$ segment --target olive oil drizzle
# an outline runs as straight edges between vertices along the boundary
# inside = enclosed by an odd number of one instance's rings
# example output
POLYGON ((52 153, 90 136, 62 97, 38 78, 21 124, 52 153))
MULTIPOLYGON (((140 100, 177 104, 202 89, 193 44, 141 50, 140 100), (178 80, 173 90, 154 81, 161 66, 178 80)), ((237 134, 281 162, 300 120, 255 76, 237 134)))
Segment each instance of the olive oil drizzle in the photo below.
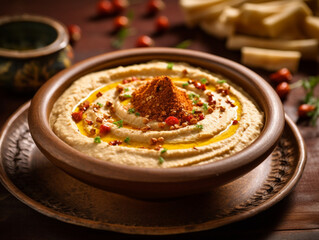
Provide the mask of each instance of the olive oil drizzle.
MULTIPOLYGON (((178 149, 187 149, 191 148, 205 146, 217 142, 221 141, 230 137, 236 132, 240 124, 240 120, 242 111, 242 106, 240 102, 237 97, 230 93, 229 96, 235 106, 237 114, 236 118, 237 124, 233 124, 231 123, 220 133, 218 135, 197 141, 180 143, 165 143, 161 146, 167 150, 178 149)), ((110 142, 116 140, 122 140, 121 146, 139 148, 154 149, 154 146, 149 143, 133 142, 135 141, 124 142, 124 139, 120 139, 112 133, 112 129, 111 132, 104 135, 100 137, 102 142, 110 142)), ((79 105, 85 101, 94 102, 98 97, 96 96, 98 92, 104 93, 112 89, 116 88, 117 85, 121 83, 121 81, 111 83, 94 90, 85 98, 80 101, 78 105, 75 106, 74 111, 79 111, 79 105)), ((95 136, 89 136, 84 129, 83 119, 82 121, 77 122, 77 126, 81 134, 82 134, 93 139, 99 134, 98 128, 95 136)), ((188 78, 172 78, 173 81, 183 82, 187 82, 188 78)), ((209 84, 206 89, 215 92, 215 87, 209 84)), ((131 99, 127 99, 122 102, 123 105, 127 105, 131 99)), ((123 123, 123 128, 135 129, 123 123)), ((113 116, 111 117, 116 121, 120 120, 113 116)), ((84 112, 83 116, 84 120, 86 118, 86 114, 84 112)), ((136 129, 134 130, 141 131, 136 129)), ((196 125, 189 125, 192 126, 196 125)))

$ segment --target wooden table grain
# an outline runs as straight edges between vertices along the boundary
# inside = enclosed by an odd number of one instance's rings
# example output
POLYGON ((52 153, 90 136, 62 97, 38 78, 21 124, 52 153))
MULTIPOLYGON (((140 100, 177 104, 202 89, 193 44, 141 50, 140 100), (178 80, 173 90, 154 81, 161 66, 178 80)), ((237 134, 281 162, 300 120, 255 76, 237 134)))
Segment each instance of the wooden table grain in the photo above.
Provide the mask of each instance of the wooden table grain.
MULTIPOLYGON (((0 239, 30 239, 34 240, 51 239, 156 239, 197 239, 201 238, 228 239, 265 239, 269 240, 286 239, 319 239, 319 123, 314 127, 298 120, 296 109, 304 94, 302 89, 294 89, 284 103, 285 112, 296 122, 301 133, 305 140, 307 148, 308 160, 302 178, 296 187, 288 196, 271 208, 251 218, 216 229, 194 233, 170 236, 140 236, 128 235, 76 226, 55 220, 38 213, 15 198, 2 186, 0 186, 0 239)), ((74 47, 74 63, 95 55, 116 50, 110 45, 114 38, 113 23, 113 17, 102 18, 96 17, 96 1, 88 0, 70 0, 66 1, 60 0, 51 1, 39 0, 28 1, 22 0, 0 0, 0 15, 31 14, 48 16, 56 19, 66 24, 78 24, 82 30, 82 38, 74 47)), ((140 35, 145 34, 153 37, 157 46, 173 47, 184 40, 191 39, 191 44, 189 48, 222 56, 240 62, 240 52, 227 51, 224 40, 218 40, 206 34, 197 28, 189 29, 184 25, 183 14, 176 0, 165 1, 166 7, 160 14, 165 15, 169 18, 171 26, 170 30, 163 34, 157 34, 154 25, 155 17, 146 16, 146 5, 144 0, 132 0, 129 9, 134 15, 132 22, 132 34, 124 41, 123 49, 135 47, 136 38, 140 35)), ((4 124, 5 120, 22 104, 32 98, 32 94, 14 93, 0 88, 0 127, 4 124)), ((319 74, 319 66, 318 62, 302 62, 298 73, 294 74, 294 81, 307 76, 319 74)), ((267 80, 269 73, 258 69, 253 69, 267 80)))

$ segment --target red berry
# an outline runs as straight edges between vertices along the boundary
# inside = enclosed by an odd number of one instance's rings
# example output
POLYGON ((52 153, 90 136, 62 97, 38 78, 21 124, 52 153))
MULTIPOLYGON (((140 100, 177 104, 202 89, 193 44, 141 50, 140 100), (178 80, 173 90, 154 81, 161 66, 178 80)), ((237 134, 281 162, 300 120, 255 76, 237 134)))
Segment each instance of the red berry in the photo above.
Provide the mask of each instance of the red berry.
POLYGON ((99 15, 108 15, 112 14, 114 10, 113 7, 112 3, 108 0, 100 0, 97 4, 97 11, 99 15))
POLYGON ((276 91, 280 98, 285 98, 288 94, 290 91, 290 87, 288 83, 287 82, 283 82, 281 83, 276 87, 276 91))
POLYGON ((115 30, 119 30, 120 29, 128 26, 129 21, 127 17, 125 16, 119 16, 115 18, 114 21, 114 26, 115 30))
POLYGON ((269 76, 271 81, 276 82, 274 83, 288 82, 292 80, 292 75, 290 71, 286 68, 283 68, 274 73, 269 76))
POLYGON ((175 117, 173 116, 169 116, 171 117, 166 118, 165 123, 170 126, 172 126, 176 124, 179 124, 179 120, 175 117))
POLYGON ((69 26, 68 24, 68 32, 70 37, 70 41, 72 42, 76 42, 76 41, 80 40, 81 36, 81 29, 78 25, 74 24, 70 24, 69 26))
POLYGON ((108 125, 101 124, 99 130, 101 135, 108 133, 111 131, 111 127, 107 126, 108 125))
POLYGON ((121 12, 126 9, 128 5, 128 1, 126 0, 112 0, 113 6, 115 11, 117 12, 121 12))
POLYGON ((163 9, 165 6, 164 2, 161 0, 149 0, 147 4, 147 12, 151 14, 153 14, 163 9))
POLYGON ((157 18, 156 21, 156 30, 159 31, 164 31, 168 29, 169 27, 169 22, 167 17, 165 16, 161 16, 157 18))
POLYGON ((141 35, 143 36, 140 36, 137 40, 136 46, 139 47, 150 47, 150 46, 154 45, 154 40, 148 36, 144 35, 141 35))
POLYGON ((315 110, 315 106, 308 104, 303 104, 299 106, 298 111, 298 116, 301 117, 308 117, 308 113, 313 111, 315 110))
POLYGON ((83 111, 78 111, 80 112, 74 112, 72 113, 72 117, 75 122, 78 122, 82 120, 83 115, 83 111))

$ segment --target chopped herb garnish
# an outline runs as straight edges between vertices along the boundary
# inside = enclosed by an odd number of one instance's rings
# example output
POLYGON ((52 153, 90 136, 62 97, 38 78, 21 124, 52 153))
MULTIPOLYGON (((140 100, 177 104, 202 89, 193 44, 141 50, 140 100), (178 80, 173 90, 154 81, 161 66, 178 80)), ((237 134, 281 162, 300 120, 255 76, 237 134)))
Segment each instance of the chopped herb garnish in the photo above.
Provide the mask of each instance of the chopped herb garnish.
POLYGON ((127 98, 131 98, 132 96, 128 94, 124 94, 124 97, 127 98))
POLYGON ((217 83, 220 84, 226 83, 226 80, 218 80, 217 83))
POLYGON ((165 160, 164 159, 161 155, 159 158, 159 164, 163 164, 165 160))
POLYGON ((207 83, 207 79, 206 78, 202 78, 200 81, 202 82, 200 83, 206 84, 207 83))
POLYGON ((203 125, 196 124, 195 127, 198 129, 202 130, 203 129, 203 125))
POLYGON ((129 108, 128 111, 129 114, 134 113, 135 113, 135 109, 133 108, 129 108))
POLYGON ((208 109, 208 104, 207 103, 203 103, 203 109, 206 110, 208 109))
POLYGON ((168 151, 167 150, 166 148, 165 148, 163 148, 160 153, 163 154, 168 151))
POLYGON ((195 114, 195 109, 193 109, 192 112, 192 114, 195 114))
POLYGON ((117 127, 118 125, 118 129, 119 128, 123 127, 123 120, 122 119, 120 120, 112 123, 115 124, 117 127))
POLYGON ((186 49, 187 48, 191 45, 192 41, 188 39, 189 40, 185 40, 176 45, 176 48, 186 49))
POLYGON ((127 136, 124 140, 125 143, 129 144, 130 140, 129 136, 128 138, 127 136))
POLYGON ((97 105, 102 108, 103 106, 103 104, 98 102, 97 101, 97 105))
POLYGON ((140 116, 140 113, 138 112, 135 113, 136 116, 140 116))
POLYGON ((129 88, 124 88, 124 91, 127 92, 129 91, 129 88))
POLYGON ((167 69, 172 70, 173 69, 173 65, 175 65, 171 62, 167 63, 167 69))
POLYGON ((198 100, 193 100, 193 105, 196 105, 198 102, 198 100))
POLYGON ((195 98, 199 98, 199 95, 193 94, 195 93, 191 93, 189 94, 188 95, 188 96, 191 100, 195 98))
POLYGON ((98 136, 94 138, 94 143, 101 143, 101 139, 100 136, 98 136))
POLYGON ((184 84, 183 82, 182 87, 186 87, 190 85, 189 84, 188 82, 185 83, 184 84))

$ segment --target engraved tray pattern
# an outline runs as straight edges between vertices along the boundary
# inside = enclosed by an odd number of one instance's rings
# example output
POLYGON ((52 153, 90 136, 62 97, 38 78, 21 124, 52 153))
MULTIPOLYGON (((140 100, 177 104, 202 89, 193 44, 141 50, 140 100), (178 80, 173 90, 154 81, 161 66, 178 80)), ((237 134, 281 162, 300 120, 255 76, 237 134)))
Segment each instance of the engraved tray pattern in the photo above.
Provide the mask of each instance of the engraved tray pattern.
POLYGON ((207 193, 175 199, 158 201, 149 201, 130 198, 98 189, 85 184, 71 177, 51 164, 40 152, 33 141, 28 129, 27 118, 28 102, 11 118, 11 123, 7 125, 2 135, 1 146, 1 162, 2 166, 1 179, 6 188, 23 202, 42 213, 66 222, 89 227, 128 233, 147 234, 163 234, 188 232, 214 228, 249 217, 271 206, 288 194, 291 189, 297 182, 301 175, 305 162, 304 147, 296 129, 292 130, 293 123, 288 118, 284 133, 272 154, 265 161, 252 171, 244 176, 224 186, 215 189, 207 193))

